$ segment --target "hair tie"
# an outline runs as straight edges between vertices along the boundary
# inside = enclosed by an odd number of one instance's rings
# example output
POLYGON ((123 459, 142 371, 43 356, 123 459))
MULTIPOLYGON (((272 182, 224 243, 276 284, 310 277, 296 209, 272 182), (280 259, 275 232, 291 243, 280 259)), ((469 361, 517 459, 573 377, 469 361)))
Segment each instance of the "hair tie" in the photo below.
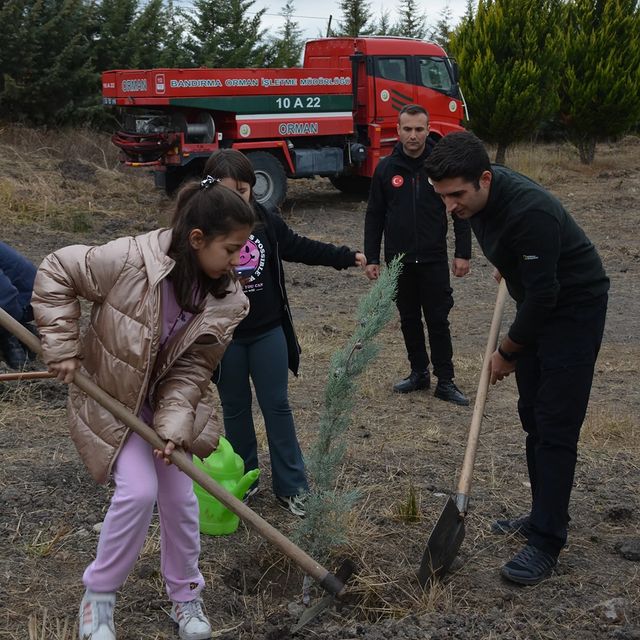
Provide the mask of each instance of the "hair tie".
POLYGON ((215 184, 221 182, 220 178, 214 178, 210 175, 207 175, 200 183, 200 187, 203 191, 215 184))

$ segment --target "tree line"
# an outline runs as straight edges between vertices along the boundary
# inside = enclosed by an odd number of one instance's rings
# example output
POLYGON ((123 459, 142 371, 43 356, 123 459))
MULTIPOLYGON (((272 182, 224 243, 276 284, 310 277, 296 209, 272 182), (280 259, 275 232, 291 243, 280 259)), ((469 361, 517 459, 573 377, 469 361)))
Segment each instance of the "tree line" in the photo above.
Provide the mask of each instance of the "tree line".
MULTIPOLYGON (((394 21, 386 8, 376 18, 367 0, 341 0, 341 17, 322 35, 396 35, 431 40, 440 44, 458 61, 460 80, 470 111, 468 126, 487 142, 496 144, 500 161, 511 143, 543 134, 567 136, 576 146, 583 162, 592 162, 596 141, 618 136, 637 126, 640 116, 640 14, 638 0, 477 0, 477 4, 469 0, 466 15, 455 26, 447 8, 430 29, 415 0, 398 0, 394 21)), ((174 67, 290 67, 299 65, 304 42, 295 14, 295 0, 287 0, 280 11, 284 24, 272 33, 260 26, 266 9, 254 10, 255 0, 193 0, 188 9, 172 0, 0 0, 0 19, 5 29, 0 54, 0 120, 50 126, 77 124, 105 125, 106 113, 100 102, 100 72, 109 69, 174 67)))

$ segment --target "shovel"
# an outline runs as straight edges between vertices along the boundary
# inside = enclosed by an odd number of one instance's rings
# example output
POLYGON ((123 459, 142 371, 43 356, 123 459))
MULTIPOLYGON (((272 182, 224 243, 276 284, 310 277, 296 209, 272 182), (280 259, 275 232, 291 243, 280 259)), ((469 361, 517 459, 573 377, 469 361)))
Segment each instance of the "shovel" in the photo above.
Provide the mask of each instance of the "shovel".
POLYGON ((480 430, 490 378, 489 361, 496 348, 506 297, 506 284, 503 278, 500 283, 494 310, 472 417, 464 459, 458 484, 455 500, 449 497, 430 535, 418 573, 419 584, 423 587, 446 574, 455 558, 465 536, 465 518, 467 513, 472 473, 477 449, 480 430))
MULTIPOLYGON (((280 532, 211 478, 205 472, 194 465, 190 456, 181 449, 175 449, 170 457, 172 463, 207 491, 296 564, 307 574, 313 578, 324 590, 333 595, 342 595, 347 580, 353 571, 353 566, 347 559, 335 575, 328 571, 280 532)), ((157 449, 164 450, 165 443, 155 431, 133 414, 123 405, 108 394, 82 373, 76 371, 73 383, 88 395, 99 403, 132 430, 157 449)), ((42 349, 39 340, 24 327, 0 308, 0 325, 11 332, 33 352, 40 354, 42 349)))

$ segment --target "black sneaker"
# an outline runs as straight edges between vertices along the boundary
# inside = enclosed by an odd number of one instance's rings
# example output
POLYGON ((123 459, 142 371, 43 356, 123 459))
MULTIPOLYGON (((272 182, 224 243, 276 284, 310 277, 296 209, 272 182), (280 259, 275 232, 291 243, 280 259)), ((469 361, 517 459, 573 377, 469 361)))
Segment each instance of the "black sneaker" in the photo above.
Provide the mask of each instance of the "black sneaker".
POLYGON ((512 582, 524 585, 535 585, 550 576, 557 563, 557 558, 550 554, 538 548, 527 544, 524 548, 502 567, 501 574, 504 578, 512 582))
POLYGON ((491 525, 491 532, 494 534, 503 534, 507 535, 516 534, 523 536, 524 538, 528 538, 531 532, 530 525, 530 514, 529 514, 512 519, 501 519, 494 521, 491 525))
POLYGON ((407 393, 419 390, 429 389, 430 385, 430 375, 428 370, 422 371, 418 371, 412 370, 409 376, 393 386, 393 390, 398 393, 407 393))
POLYGON ((20 370, 24 368, 28 361, 28 356, 27 352, 20 341, 15 336, 8 334, 4 334, 0 339, 0 350, 2 358, 10 368, 20 370))
POLYGON ((469 406, 469 400, 457 387, 452 380, 444 380, 440 379, 437 384, 434 394, 436 398, 462 406, 469 406))
POLYGON ((304 495, 282 496, 276 494, 276 499, 281 506, 295 515, 299 517, 305 517, 306 515, 305 499, 304 495))

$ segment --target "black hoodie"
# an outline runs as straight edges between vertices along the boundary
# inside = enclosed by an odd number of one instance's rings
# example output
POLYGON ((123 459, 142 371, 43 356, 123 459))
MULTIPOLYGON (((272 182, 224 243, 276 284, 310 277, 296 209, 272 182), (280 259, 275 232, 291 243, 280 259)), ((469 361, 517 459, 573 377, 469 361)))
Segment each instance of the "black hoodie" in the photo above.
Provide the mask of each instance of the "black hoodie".
MULTIPOLYGON (((384 231, 385 260, 389 261, 398 254, 404 253, 403 263, 429 263, 447 261, 447 241, 446 237, 448 224, 444 204, 431 186, 424 168, 424 162, 435 143, 429 138, 423 154, 416 159, 405 154, 401 143, 397 143, 391 155, 380 161, 373 175, 365 222, 365 253, 368 264, 379 264, 381 239, 384 231)), ((471 232, 469 222, 453 217, 455 239, 455 258, 469 259, 471 255, 471 232)))
POLYGON ((517 343, 526 344, 533 342, 548 316, 560 309, 591 302, 608 292, 609 281, 596 249, 584 232, 556 198, 529 178, 500 165, 492 165, 492 181, 486 207, 471 217, 471 225, 483 253, 500 272, 505 279, 510 293, 517 304, 517 314, 509 330, 509 337, 517 343))

